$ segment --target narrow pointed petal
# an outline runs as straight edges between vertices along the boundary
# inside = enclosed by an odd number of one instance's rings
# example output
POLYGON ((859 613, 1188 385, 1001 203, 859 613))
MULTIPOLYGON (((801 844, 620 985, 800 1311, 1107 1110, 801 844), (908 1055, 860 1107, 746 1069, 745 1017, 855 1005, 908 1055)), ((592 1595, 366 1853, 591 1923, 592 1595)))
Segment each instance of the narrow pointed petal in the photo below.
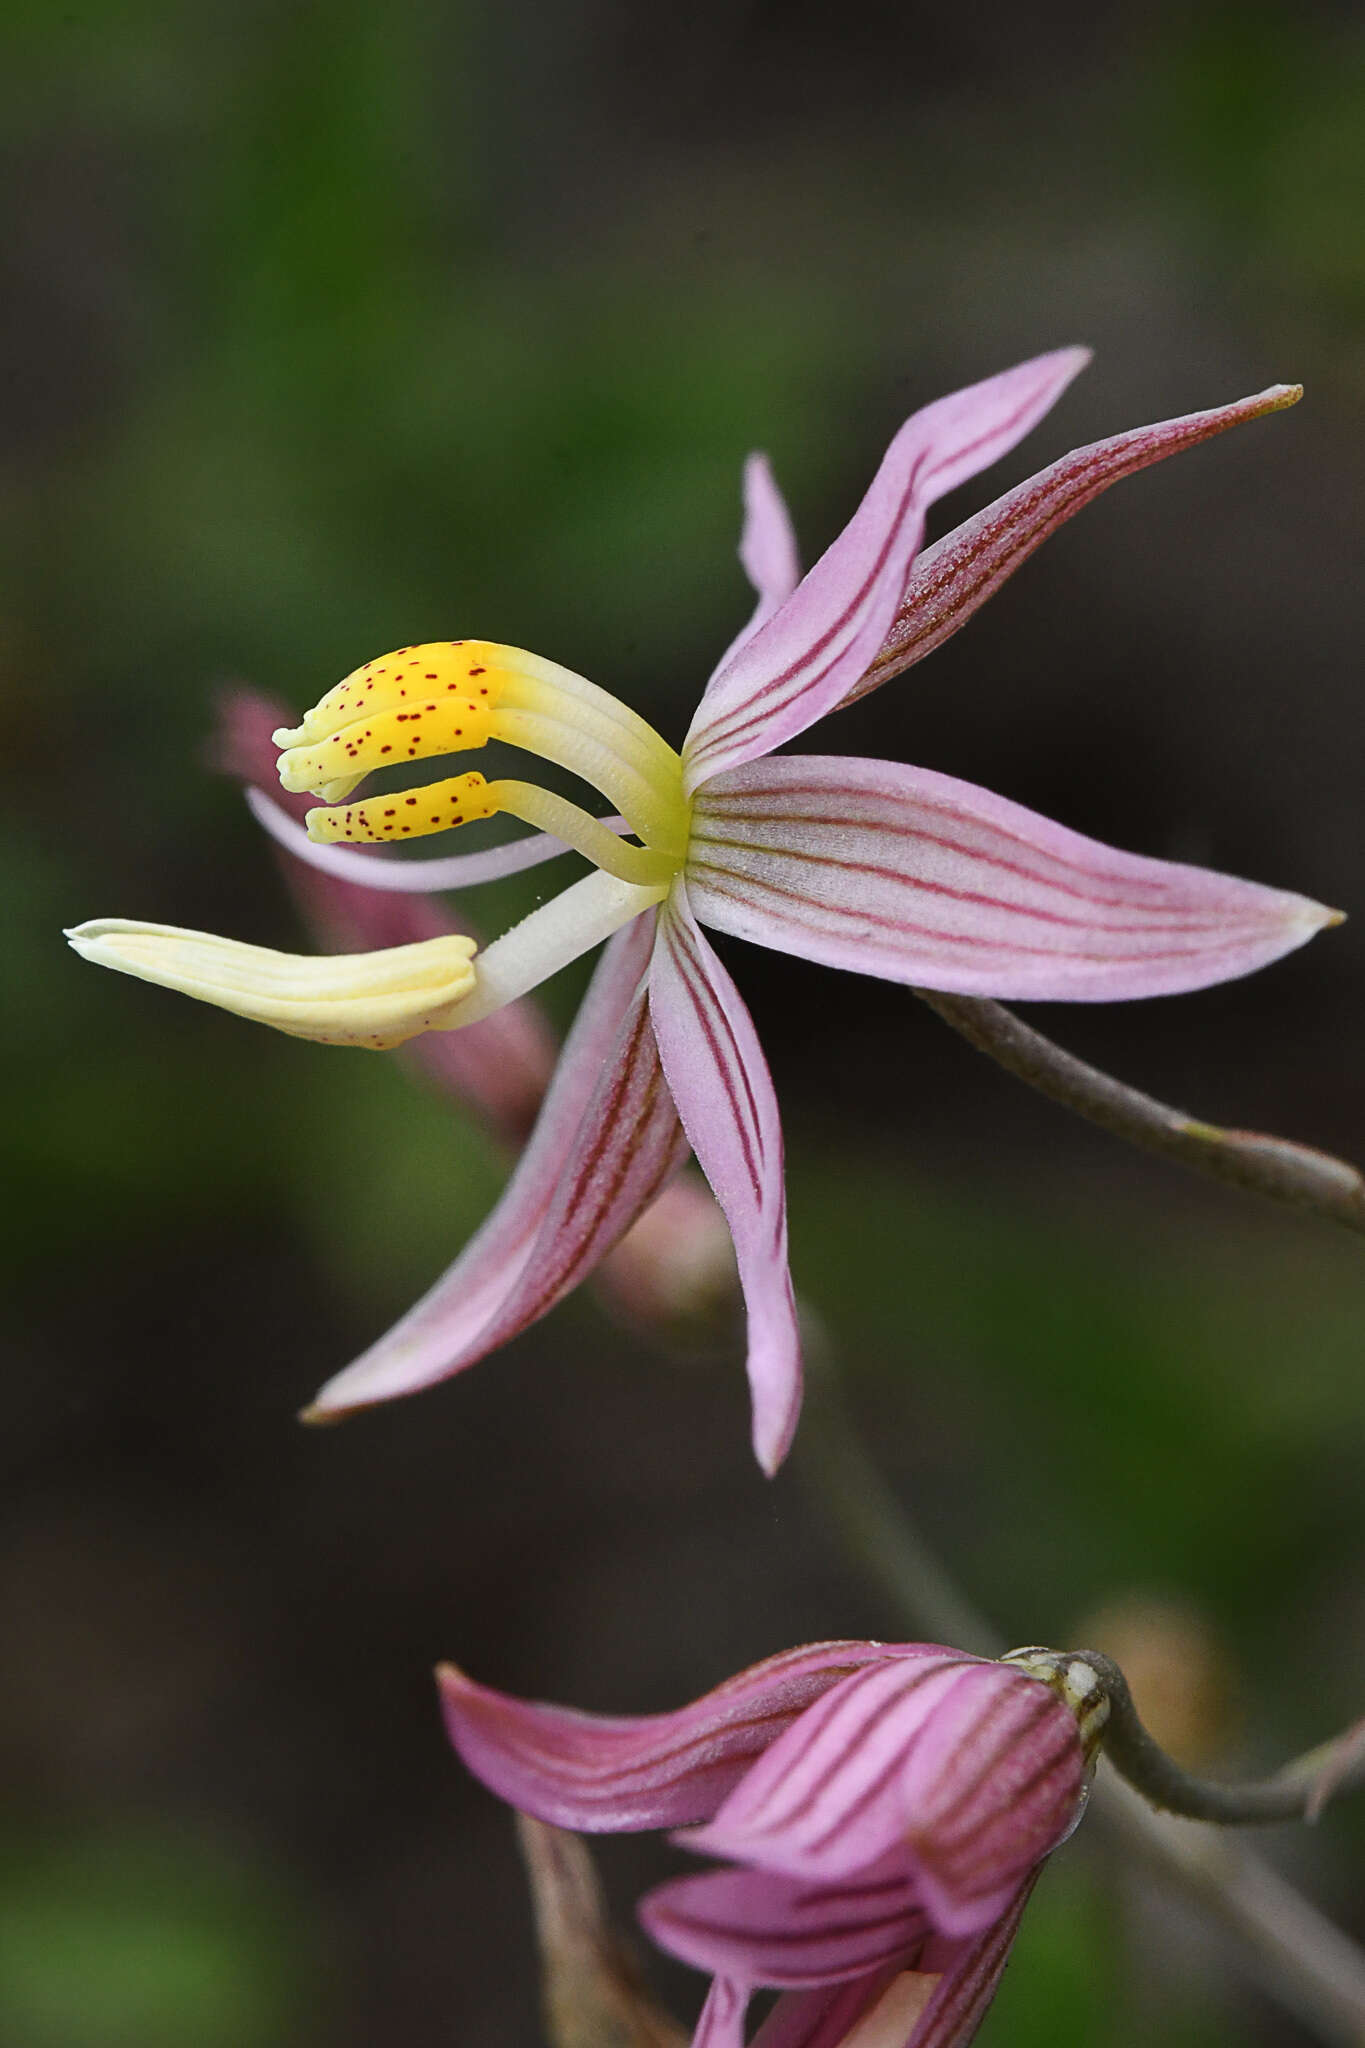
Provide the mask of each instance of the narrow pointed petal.
MULTIPOLYGON (((274 798, 250 787, 245 797, 255 819, 275 841, 304 864, 329 877, 381 891, 403 894, 424 894, 472 887, 533 868, 572 850, 565 842, 547 833, 534 833, 495 848, 430 860, 392 859, 381 851, 371 854, 341 846, 314 843, 301 822, 290 816, 274 798)), ((599 821, 618 834, 629 829, 624 818, 609 816, 599 821)))
POLYGON ((775 1989, 811 1987, 862 1976, 915 1952, 932 1933, 903 1852, 835 1887, 810 1883, 765 1870, 726 1868, 676 1880, 655 1889, 641 1903, 638 1915, 653 1940, 668 1952, 696 1967, 775 1989))
POLYGON ((477 1684, 449 1665, 438 1674, 448 1734, 470 1771, 506 1802, 555 1825, 585 1832, 631 1831, 684 1825, 711 1817, 760 1753, 808 1707, 853 1672, 869 1664, 939 1655, 934 1646, 835 1641, 795 1648, 749 1668, 679 1711, 646 1716, 608 1717, 517 1699, 477 1684))
POLYGON ((938 498, 1006 453, 1035 425, 1089 359, 1087 350, 1066 349, 1033 360, 921 409, 898 432, 855 516, 783 605, 723 663, 708 688, 684 747, 685 785, 689 795, 711 776, 768 752, 797 735, 835 706, 871 664, 891 626, 922 538, 925 513, 938 498))
POLYGON ((792 593, 800 579, 797 544, 789 513, 765 455, 753 452, 746 460, 743 475, 744 522, 739 549, 740 562, 759 599, 752 616, 726 651, 715 673, 719 676, 729 662, 792 593))
POLYGON ((845 693, 840 703, 849 704, 915 664, 957 632, 1046 539, 1114 483, 1239 425, 1291 407, 1302 395, 1301 385, 1276 385, 1243 400, 1125 432, 1073 451, 1004 495, 925 550, 915 561, 887 637, 865 674, 845 693))
POLYGON ((771 1475, 786 1455, 798 1418, 801 1394, 800 1339, 788 1265, 782 1134, 772 1082, 751 1019, 737 989, 697 927, 678 884, 659 918, 650 987, 651 1014, 664 1068, 683 1126, 731 1228, 746 1306, 754 1449, 762 1469, 771 1475))
POLYGON ((819 962, 929 988, 1014 999, 1117 1000, 1193 990, 1250 973, 1297 947, 1339 917, 1305 898, 1210 871, 1116 851, 983 789, 928 770, 889 762, 815 756, 758 761, 717 778, 697 799, 686 886, 696 917, 717 929, 819 962))
POLYGON ((642 917, 613 941, 601 962, 575 1023, 530 1142, 498 1206, 449 1271, 384 1338, 323 1388, 308 1415, 313 1420, 416 1391, 468 1367, 547 1312, 623 1235, 687 1155, 678 1122, 662 1077, 642 983, 652 941, 651 919, 642 917))
POLYGON ((1079 1809, 1086 1777, 1084 1755, 1074 1713, 1046 1683, 1001 1663, 946 1657, 861 1671, 844 1681, 770 1747, 708 1825, 685 1836, 687 1846, 812 1883, 843 1886, 898 1848, 910 1858, 920 1899, 935 1929, 948 1936, 976 1935, 998 1917, 1029 1870, 1071 1829, 1079 1809))

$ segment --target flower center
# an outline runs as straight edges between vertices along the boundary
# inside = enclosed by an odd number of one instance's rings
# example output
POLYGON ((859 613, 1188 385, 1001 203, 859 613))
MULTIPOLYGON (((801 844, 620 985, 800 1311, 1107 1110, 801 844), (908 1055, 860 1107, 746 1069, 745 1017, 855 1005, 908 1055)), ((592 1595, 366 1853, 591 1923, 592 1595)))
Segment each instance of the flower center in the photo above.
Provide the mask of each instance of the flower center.
POLYGON ((583 678, 523 650, 481 641, 450 641, 405 648, 362 665, 323 697, 296 728, 277 731, 281 782, 289 791, 317 793, 325 806, 307 813, 308 835, 315 841, 384 842, 425 835, 505 812, 560 838, 607 872, 632 883, 654 884, 671 879, 683 863, 690 821, 679 756, 647 723, 619 701, 583 678), (537 785, 514 780, 488 781, 476 771, 349 805, 345 800, 371 771, 417 759, 479 749, 499 739, 572 771, 603 792, 641 843, 633 846, 577 804, 537 785))

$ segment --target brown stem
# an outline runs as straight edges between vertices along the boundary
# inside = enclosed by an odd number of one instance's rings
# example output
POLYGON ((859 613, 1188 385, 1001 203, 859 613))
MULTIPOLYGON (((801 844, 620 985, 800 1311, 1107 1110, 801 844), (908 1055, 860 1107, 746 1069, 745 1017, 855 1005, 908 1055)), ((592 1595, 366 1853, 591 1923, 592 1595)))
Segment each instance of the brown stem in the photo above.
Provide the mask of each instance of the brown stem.
POLYGON ((1122 1138, 1204 1174, 1324 1216, 1354 1231, 1365 1232, 1365 1177, 1351 1164, 1311 1147, 1271 1136, 1212 1125, 1161 1103, 1071 1055, 996 1002, 916 988, 915 993, 969 1043, 1036 1090, 1122 1138))

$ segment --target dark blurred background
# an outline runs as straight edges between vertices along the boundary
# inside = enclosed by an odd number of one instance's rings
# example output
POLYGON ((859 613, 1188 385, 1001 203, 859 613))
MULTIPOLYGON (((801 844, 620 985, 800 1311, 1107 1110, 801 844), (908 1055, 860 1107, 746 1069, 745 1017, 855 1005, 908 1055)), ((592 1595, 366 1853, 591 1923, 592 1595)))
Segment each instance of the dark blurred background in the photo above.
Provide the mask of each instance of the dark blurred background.
MULTIPOLYGON (((1365 35, 1357 6, 854 5, 370 0, 8 0, 0 45, 0 701, 11 766, 4 823, 7 1362, 0 1454, 0 2040, 6 2048, 519 2048, 538 2040, 527 1907, 506 1816, 442 1747, 429 1671, 441 1655, 506 1688, 622 1711, 670 1706, 789 1641, 897 1629, 840 1557, 794 1480, 755 1473, 739 1362, 665 1356, 579 1298, 465 1379, 332 1432, 298 1430, 292 1412, 441 1270, 497 1191, 504 1165, 478 1129, 391 1063, 295 1043, 80 964, 60 944, 64 922, 122 913, 300 945, 268 848, 205 757, 217 686, 242 677, 302 708, 354 664, 396 644, 461 634, 513 640, 589 673, 680 737, 698 686, 748 605, 734 556, 741 457, 770 450, 811 557, 852 509, 891 431, 914 405, 1044 347, 1087 340, 1097 362, 1017 456, 939 509, 936 531, 1075 443, 1295 378, 1306 403, 1127 483, 1064 530, 950 647, 822 732, 819 747, 895 755, 972 778, 1120 845, 1240 871, 1343 905, 1356 920, 1248 984, 1172 1001, 1032 1015, 1069 1045, 1196 1112, 1364 1154, 1365 842, 1360 830, 1360 559, 1365 441, 1365 35)), ((1266 1768, 1357 1714, 1365 1691, 1365 1249, 1121 1149, 988 1069, 903 991, 724 946, 765 1036, 788 1124, 797 1282, 840 1335, 857 1408, 906 1501, 1012 1639, 1075 1642, 1104 1608, 1191 1649, 1214 1764, 1266 1768)), ((991 2048, 1299 2043, 1303 2036, 1181 1912, 1152 1913, 1081 1843, 1049 1873, 987 2034, 991 2048)), ((1323 1905, 1365 1938, 1360 1816, 1341 1811, 1276 1851, 1323 1905)), ((603 1858, 621 1907, 673 1852, 625 1842, 603 1858)), ((479 899, 493 929, 534 901, 539 875, 479 899)))

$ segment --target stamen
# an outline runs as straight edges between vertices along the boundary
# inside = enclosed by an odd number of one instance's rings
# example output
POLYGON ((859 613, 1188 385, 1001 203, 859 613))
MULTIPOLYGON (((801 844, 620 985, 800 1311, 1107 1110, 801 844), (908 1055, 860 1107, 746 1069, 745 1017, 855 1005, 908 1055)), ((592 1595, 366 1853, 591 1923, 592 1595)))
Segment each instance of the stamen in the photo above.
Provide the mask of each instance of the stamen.
POLYGON ((425 1031, 454 1026, 459 1006, 475 992, 474 940, 453 934, 371 953, 316 957, 293 955, 179 927, 105 918, 85 923, 65 934, 77 952, 89 960, 198 998, 291 1035, 327 1043, 387 1049, 425 1031))
POLYGON ((558 819, 552 830, 617 878, 648 886, 675 873, 685 853, 689 819, 680 758, 642 718, 587 680, 522 650, 482 641, 455 641, 410 647, 363 665, 330 691, 296 728, 279 730, 281 783, 290 791, 312 790, 326 807, 309 813, 309 834, 315 841, 375 841, 420 836, 504 809, 537 825, 558 819), (520 747, 581 776, 610 799, 645 846, 625 847, 579 807, 520 782, 494 785, 496 798, 478 776, 456 777, 416 791, 346 806, 345 800, 369 771, 415 759, 481 748, 492 738, 520 747))
POLYGON ((311 810, 305 815, 309 838, 316 843, 361 842, 382 843, 408 837, 422 837, 504 812, 546 831, 586 856, 597 867, 622 880, 646 887, 670 880, 677 867, 673 856, 624 843, 614 832, 570 800, 532 784, 515 780, 486 781, 480 773, 473 772, 410 792, 391 793, 353 806, 311 810))
POLYGON ((345 841, 382 843, 408 836, 416 838, 495 815, 500 806, 490 799, 492 788, 478 771, 428 785, 416 791, 391 792, 345 808, 310 809, 305 816, 309 838, 318 844, 345 841))
POLYGON ((470 697, 490 703, 495 700, 502 663, 497 659, 507 650, 479 640, 430 643, 403 648, 363 664, 325 694, 295 729, 280 728, 273 737, 281 749, 315 746, 345 726, 371 719, 380 712, 395 711, 447 696, 470 697))
POLYGON ((311 747, 291 747, 280 756, 279 768, 282 785, 294 793, 315 789, 320 794, 338 779, 350 785, 377 767, 399 765, 413 759, 483 748, 492 734, 493 715, 488 705, 468 697, 416 700, 409 708, 383 711, 342 726, 311 747))
POLYGON ((576 804, 539 786, 515 780, 503 780, 487 785, 487 795, 491 805, 551 834, 577 850, 601 870, 621 880, 646 887, 671 880, 678 864, 672 856, 653 848, 632 846, 576 804))

